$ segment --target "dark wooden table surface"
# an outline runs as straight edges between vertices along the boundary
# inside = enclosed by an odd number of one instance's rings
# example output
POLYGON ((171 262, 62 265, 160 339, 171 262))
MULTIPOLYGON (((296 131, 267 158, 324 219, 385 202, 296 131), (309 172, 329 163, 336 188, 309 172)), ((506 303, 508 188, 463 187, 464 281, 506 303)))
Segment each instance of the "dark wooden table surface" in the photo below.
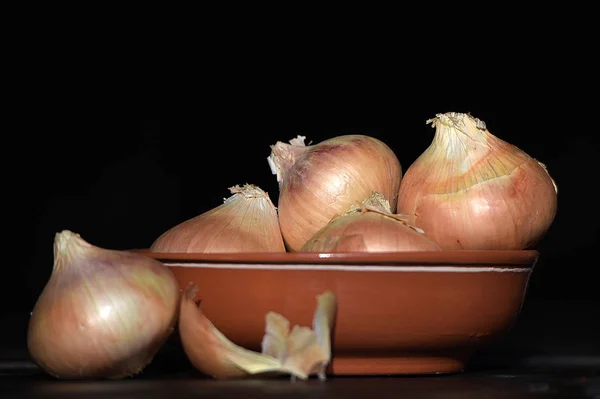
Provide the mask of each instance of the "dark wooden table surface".
POLYGON ((597 367, 562 368, 466 371, 458 374, 433 376, 381 376, 359 377, 330 377, 324 381, 313 378, 307 381, 292 381, 287 378, 256 379, 223 381, 212 380, 191 372, 172 373, 112 381, 59 381, 33 371, 17 375, 5 375, 0 378, 0 398, 7 398, 187 398, 424 398, 570 398, 600 398, 600 373, 597 367))
POLYGON ((312 377, 309 381, 291 381, 286 377, 225 381, 216 381, 201 375, 193 369, 179 346, 174 343, 166 344, 143 372, 135 377, 113 381, 62 381, 51 378, 32 363, 23 344, 26 338, 22 314, 4 315, 1 326, 4 330, 0 347, 0 399, 17 398, 249 398, 433 398, 587 398, 600 399, 600 305, 596 302, 584 303, 550 302, 536 303, 530 301, 524 309, 514 330, 502 341, 478 352, 463 372, 449 375, 329 377, 325 382, 312 377))

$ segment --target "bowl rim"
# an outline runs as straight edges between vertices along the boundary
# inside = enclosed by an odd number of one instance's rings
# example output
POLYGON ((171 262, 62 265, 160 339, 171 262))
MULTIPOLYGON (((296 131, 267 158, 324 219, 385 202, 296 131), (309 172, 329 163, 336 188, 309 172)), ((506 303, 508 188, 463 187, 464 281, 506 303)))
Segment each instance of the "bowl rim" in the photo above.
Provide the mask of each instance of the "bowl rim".
POLYGON ((193 263, 201 263, 258 264, 276 265, 287 264, 319 264, 366 265, 425 266, 429 265, 442 266, 476 266, 528 267, 533 268, 539 258, 540 252, 532 249, 524 250, 465 250, 447 251, 373 252, 369 253, 361 252, 330 253, 324 252, 267 252, 227 253, 203 253, 153 252, 147 248, 131 250, 164 262, 193 263))

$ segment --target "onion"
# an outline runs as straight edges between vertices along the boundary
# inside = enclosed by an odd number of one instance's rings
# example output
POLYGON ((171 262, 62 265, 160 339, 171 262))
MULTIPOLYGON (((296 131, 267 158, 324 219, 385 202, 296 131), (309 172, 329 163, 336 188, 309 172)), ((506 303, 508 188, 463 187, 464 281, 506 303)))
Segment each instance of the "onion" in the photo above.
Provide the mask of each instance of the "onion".
POLYGON ((303 135, 291 140, 289 145, 280 141, 271 146, 271 153, 268 160, 272 173, 277 175, 279 186, 278 210, 281 229, 287 249, 291 251, 298 251, 312 236, 335 216, 344 212, 357 202, 363 201, 374 191, 381 193, 395 208, 402 172, 400 163, 394 152, 383 142, 375 138, 364 135, 344 135, 328 139, 317 144, 306 146, 303 135))
POLYGON ((345 213, 336 217, 305 243, 301 250, 305 252, 389 252, 412 251, 441 251, 440 247, 432 240, 426 236, 422 230, 415 228, 407 223, 406 216, 399 214, 392 214, 389 203, 380 193, 374 192, 368 199, 353 207, 345 213))
POLYGON ((277 210, 266 192, 255 185, 246 184, 241 187, 237 185, 228 189, 232 194, 224 203, 202 214, 178 224, 165 232, 153 242, 150 248, 151 252, 211 253, 222 252, 286 252, 279 224, 277 210))
POLYGON ((261 345, 262 349, 260 353, 236 345, 217 329, 201 310, 199 303, 194 300, 198 290, 198 286, 190 282, 184 291, 181 300, 179 323, 179 332, 183 349, 193 366, 202 373, 216 379, 229 379, 247 377, 253 375, 272 376, 287 374, 294 378, 307 379, 314 373, 321 379, 325 379, 325 370, 331 359, 331 336, 337 310, 336 296, 329 290, 317 296, 317 306, 313 318, 313 328, 295 325, 290 331, 289 327, 290 323, 283 315, 269 311, 265 317, 266 324, 265 333, 261 345))
POLYGON ((27 344, 30 355, 41 368, 54 377, 66 379, 97 378, 120 378, 133 375, 141 371, 152 359, 174 329, 178 316, 180 289, 172 272, 159 261, 135 252, 103 249, 89 244, 77 234, 65 230, 56 234, 54 244, 54 264, 51 276, 36 302, 28 324, 27 344))
POLYGON ((514 145, 508 143, 491 134, 483 122, 467 114, 449 112, 427 121, 435 127, 435 137, 430 145, 407 170, 400 188, 397 207, 398 211, 410 215, 409 223, 421 228, 444 250, 477 249, 500 249, 505 250, 529 248, 536 244, 550 228, 557 210, 557 187, 544 165, 514 145))

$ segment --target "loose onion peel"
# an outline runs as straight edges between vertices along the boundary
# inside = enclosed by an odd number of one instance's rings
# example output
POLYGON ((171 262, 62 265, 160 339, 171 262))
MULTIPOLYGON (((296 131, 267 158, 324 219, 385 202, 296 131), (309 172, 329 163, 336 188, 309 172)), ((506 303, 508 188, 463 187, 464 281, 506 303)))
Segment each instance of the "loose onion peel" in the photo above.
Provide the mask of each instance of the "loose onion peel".
POLYGON ((326 369, 331 359, 331 348, 330 339, 336 312, 336 302, 335 295, 329 291, 317 296, 317 305, 313 320, 313 328, 295 325, 290 329, 290 322, 283 316, 275 312, 269 312, 266 316, 266 325, 260 353, 242 347, 232 342, 216 328, 203 312, 200 305, 195 299, 199 287, 191 281, 184 291, 181 300, 179 324, 179 332, 184 351, 195 368, 204 374, 217 379, 247 378, 253 376, 270 376, 289 375, 293 378, 306 379, 315 374, 321 379, 326 379, 326 369))

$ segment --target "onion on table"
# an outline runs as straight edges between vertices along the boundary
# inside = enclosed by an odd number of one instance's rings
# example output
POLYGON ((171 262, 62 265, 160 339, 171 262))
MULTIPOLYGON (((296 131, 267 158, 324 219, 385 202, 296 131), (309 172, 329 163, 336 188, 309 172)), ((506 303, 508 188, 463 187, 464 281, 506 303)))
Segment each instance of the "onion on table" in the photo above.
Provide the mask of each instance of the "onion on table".
POLYGON ((115 379, 131 376, 140 372, 147 366, 174 330, 179 311, 180 289, 172 272, 159 261, 135 252, 104 249, 90 244, 81 238, 79 234, 66 230, 55 234, 54 249, 54 264, 51 276, 35 304, 28 324, 27 337, 27 346, 32 359, 49 374, 60 379, 106 378, 115 379))

